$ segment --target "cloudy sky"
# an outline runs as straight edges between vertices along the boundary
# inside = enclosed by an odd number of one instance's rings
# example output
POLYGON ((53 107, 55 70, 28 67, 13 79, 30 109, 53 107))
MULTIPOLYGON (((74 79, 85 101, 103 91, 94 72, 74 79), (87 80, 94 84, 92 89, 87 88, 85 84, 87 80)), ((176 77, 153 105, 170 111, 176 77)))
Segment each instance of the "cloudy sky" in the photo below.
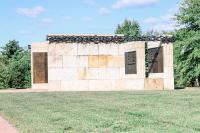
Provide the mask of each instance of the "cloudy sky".
POLYGON ((45 41, 47 34, 113 34, 117 24, 122 23, 125 18, 129 19, 133 19, 137 20, 140 24, 143 31, 147 31, 153 29, 159 31, 165 30, 166 31, 170 31, 175 28, 175 24, 172 20, 173 14, 177 12, 180 0, 108 0, 42 0, 5 0, 1 1, 0 10, 0 46, 4 45, 8 40, 17 39, 23 47, 34 42, 45 41))

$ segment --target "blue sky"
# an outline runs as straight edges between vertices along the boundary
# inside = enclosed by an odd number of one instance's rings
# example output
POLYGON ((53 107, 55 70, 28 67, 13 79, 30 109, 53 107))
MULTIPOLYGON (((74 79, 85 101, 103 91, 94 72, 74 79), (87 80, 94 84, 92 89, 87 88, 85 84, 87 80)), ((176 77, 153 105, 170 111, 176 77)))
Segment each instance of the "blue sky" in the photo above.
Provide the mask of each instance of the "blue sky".
POLYGON ((1 1, 0 10, 0 46, 1 46, 10 40, 15 39, 19 41, 21 46, 25 46, 34 42, 38 42, 45 41, 47 34, 113 34, 118 23, 122 23, 125 18, 129 19, 133 19, 137 20, 140 24, 143 31, 147 31, 153 29, 159 31, 165 30, 166 31, 170 31, 175 28, 175 24, 172 20, 173 15, 178 9, 178 5, 181 0, 108 0, 43 0, 5 0, 1 1))

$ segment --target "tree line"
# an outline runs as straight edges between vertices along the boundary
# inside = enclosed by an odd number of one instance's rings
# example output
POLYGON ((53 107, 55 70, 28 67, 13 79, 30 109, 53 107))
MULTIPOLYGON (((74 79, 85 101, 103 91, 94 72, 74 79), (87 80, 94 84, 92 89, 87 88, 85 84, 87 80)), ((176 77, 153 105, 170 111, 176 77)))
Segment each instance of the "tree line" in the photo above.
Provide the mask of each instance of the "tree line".
POLYGON ((12 40, 13 41, 9 41, 4 47, 1 47, 0 54, 0 89, 5 88, 30 88, 31 86, 31 60, 30 51, 19 46, 19 42, 12 40))
MULTIPOLYGON (((172 35, 176 38, 176 42, 174 44, 174 57, 175 79, 175 86, 177 87, 200 86, 200 0, 182 0, 181 4, 179 8, 179 12, 175 16, 177 22, 181 28, 170 33, 168 33, 172 35)), ((19 42, 13 40, 8 42, 5 46, 1 48, 0 53, 0 88, 27 88, 31 87, 31 61, 30 50, 19 47, 19 42)), ((115 34, 123 34, 126 36, 138 37, 144 35, 150 36, 154 35, 167 34, 165 33, 161 33, 153 31, 150 31, 146 33, 142 33, 141 28, 138 22, 134 20, 128 20, 126 19, 123 23, 118 25, 116 29, 115 34)))

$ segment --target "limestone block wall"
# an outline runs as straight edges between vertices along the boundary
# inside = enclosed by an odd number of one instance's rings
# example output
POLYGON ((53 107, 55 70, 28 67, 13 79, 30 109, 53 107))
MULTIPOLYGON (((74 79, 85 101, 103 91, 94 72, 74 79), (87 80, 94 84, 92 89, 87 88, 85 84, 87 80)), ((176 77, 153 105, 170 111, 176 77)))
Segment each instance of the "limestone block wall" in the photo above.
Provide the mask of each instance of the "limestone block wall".
MULTIPOLYGON (((106 91, 129 90, 133 90, 156 89, 155 86, 159 86, 161 83, 162 88, 169 89, 174 89, 173 72, 173 48, 172 44, 163 45, 164 49, 164 73, 160 74, 150 74, 150 77, 147 81, 145 78, 145 42, 132 42, 121 44, 80 44, 70 43, 48 44, 48 42, 43 43, 36 43, 32 44, 32 52, 48 52, 48 83, 44 84, 36 84, 32 83, 32 89, 47 89, 50 91, 106 91), (137 74, 125 75, 125 52, 130 52, 132 51, 136 51, 137 63, 137 74)), ((158 46, 159 42, 150 42, 148 47, 154 47, 158 46)))
MULTIPOLYGON (((150 73, 148 79, 145 79, 145 89, 148 90, 173 90, 174 88, 174 75, 173 58, 173 44, 171 43, 167 44, 162 44, 163 50, 163 61, 164 73, 150 73)), ((160 42, 148 42, 148 48, 154 48, 159 46, 160 44, 160 42)))
POLYGON ((133 44, 134 43, 120 44, 50 44, 48 48, 49 58, 48 62, 49 66, 49 83, 55 85, 50 85, 49 89, 52 90, 82 91, 84 90, 89 91, 102 91, 119 90, 144 89, 144 69, 138 70, 138 74, 134 75, 125 75, 125 65, 124 52, 137 51, 137 56, 141 58, 138 63, 138 68, 142 68, 144 65, 144 46, 142 41, 141 43, 137 43, 133 44))

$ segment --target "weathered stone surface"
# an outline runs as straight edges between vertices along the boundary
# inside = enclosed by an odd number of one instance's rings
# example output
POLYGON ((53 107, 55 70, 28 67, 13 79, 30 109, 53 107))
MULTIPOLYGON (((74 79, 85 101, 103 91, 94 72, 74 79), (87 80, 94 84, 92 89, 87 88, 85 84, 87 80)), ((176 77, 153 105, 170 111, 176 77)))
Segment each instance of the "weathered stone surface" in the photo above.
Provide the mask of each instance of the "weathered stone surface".
POLYGON ((88 68, 87 75, 87 79, 90 80, 98 80, 99 78, 99 68, 88 68))
MULTIPOLYGON (((65 44, 64 43, 56 44, 39 43, 33 44, 32 48, 32 52, 48 52, 48 84, 33 84, 32 88, 41 89, 48 89, 51 91, 103 91, 138 90, 145 90, 143 89, 152 90, 150 89, 159 90, 164 89, 169 90, 174 89, 173 64, 173 45, 169 44, 162 44, 164 51, 164 73, 150 73, 149 77, 146 81, 145 76, 145 42, 128 42, 130 43, 118 44, 73 44, 69 43, 65 44), (125 74, 125 52, 131 52, 136 50, 137 64, 137 74, 125 74)), ((148 42, 149 48, 159 47, 159 42, 148 42)))
POLYGON ((105 68, 108 67, 109 62, 111 62, 112 58, 112 56, 103 55, 105 56, 101 55, 99 57, 99 65, 97 65, 101 68, 105 68))
POLYGON ((99 68, 99 79, 105 80, 118 79, 120 78, 120 69, 118 68, 99 68))
POLYGON ((48 84, 48 87, 49 91, 61 91, 61 81, 57 80, 59 81, 54 80, 50 80, 48 84))
POLYGON ((119 44, 99 44, 99 55, 110 55, 114 56, 115 55, 119 55, 119 44))
POLYGON ((48 42, 43 42, 45 43, 33 43, 31 46, 31 52, 47 52, 48 50, 48 42))
POLYGON ((99 51, 98 53, 98 45, 96 44, 78 44, 78 55, 98 55, 99 51))
POLYGON ((125 84, 125 87, 123 87, 127 90, 143 90, 144 88, 144 79, 126 79, 128 80, 124 80, 125 84))
POLYGON ((155 42, 151 41, 149 42, 148 43, 148 47, 149 49, 152 48, 158 47, 160 44, 160 42, 156 41, 155 42))
POLYGON ((119 54, 120 56, 124 56, 125 55, 125 51, 126 52, 136 51, 136 47, 135 44, 137 43, 131 42, 127 43, 123 43, 125 44, 119 46, 119 54))
POLYGON ((88 67, 88 56, 77 56, 78 67, 88 67))
POLYGON ((147 78, 149 79, 145 79, 145 90, 164 90, 164 84, 163 79, 153 79, 147 78))
POLYGON ((164 55, 164 67, 173 67, 173 55, 164 55))
POLYGON ((51 68, 62 68, 63 66, 63 56, 48 56, 48 67, 51 68))
POLYGON ((111 82, 108 80, 89 80, 89 91, 108 91, 112 90, 112 82, 111 82))
POLYGON ((78 67, 79 63, 79 59, 81 59, 76 57, 78 56, 63 56, 63 66, 64 68, 69 67, 74 67, 74 68, 78 67))
MULTIPOLYGON (((77 45, 79 44, 73 44, 67 43, 69 44, 64 44, 62 48, 63 48, 62 50, 63 52, 62 51, 63 56, 77 56, 78 50, 78 46, 77 45)), ((58 50, 57 52, 59 52, 58 50)))
POLYGON ((153 79, 156 78, 154 79, 163 78, 164 77, 164 73, 149 73, 149 78, 153 79))
POLYGON ((46 84, 32 84, 32 89, 48 89, 49 86, 47 82, 46 84))
POLYGON ((56 47, 56 44, 51 44, 49 45, 48 46, 48 55, 51 56, 56 56, 56 49, 55 51, 56 47))
POLYGON ((99 66, 99 56, 89 56, 88 59, 88 67, 91 68, 98 68, 99 66))
POLYGON ((88 80, 70 80, 66 81, 61 81, 61 90, 64 91, 89 91, 88 80))
POLYGON ((173 67, 165 67, 164 70, 164 78, 174 78, 174 71, 173 67))
POLYGON ((81 68, 78 68, 78 79, 80 80, 84 80, 88 79, 88 69, 85 67, 81 68))
POLYGON ((78 77, 77 69, 75 68, 62 68, 64 69, 56 68, 52 68, 50 69, 49 70, 49 80, 63 80, 61 81, 70 80, 76 80, 78 77))
POLYGON ((125 57, 123 56, 109 56, 109 58, 106 66, 109 68, 116 68, 125 67, 125 57))
POLYGON ((171 79, 164 79, 164 89, 167 90, 174 90, 174 79, 170 78, 171 79))

